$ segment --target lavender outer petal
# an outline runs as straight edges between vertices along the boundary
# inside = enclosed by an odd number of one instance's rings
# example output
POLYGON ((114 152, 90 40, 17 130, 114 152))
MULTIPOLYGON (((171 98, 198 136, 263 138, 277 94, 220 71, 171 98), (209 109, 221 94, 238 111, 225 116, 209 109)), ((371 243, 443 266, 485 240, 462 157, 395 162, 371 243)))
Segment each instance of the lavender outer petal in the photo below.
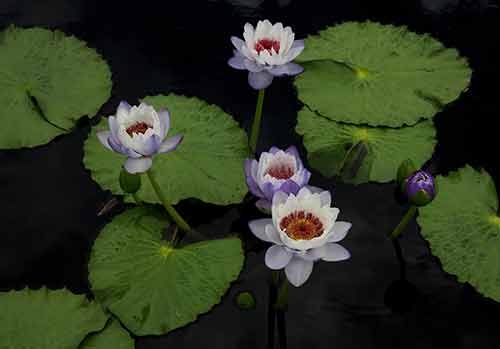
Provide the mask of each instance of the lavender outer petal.
POLYGON ((301 186, 300 186, 292 180, 288 180, 284 183, 283 183, 279 189, 279 190, 288 194, 297 194, 297 193, 301 188, 301 186))
POLYGON ((162 139, 167 135, 170 128, 170 115, 168 110, 164 109, 163 109, 158 112, 158 116, 160 121, 161 129, 160 139, 162 139))
POLYGON ((244 61, 245 69, 246 69, 250 72, 251 72, 255 73, 264 71, 267 68, 263 65, 261 65, 247 58, 244 61))
POLYGON ((228 60, 228 65, 235 69, 242 70, 246 70, 245 62, 246 58, 240 55, 236 55, 234 56, 228 60))
POLYGON ((248 77, 248 81, 251 87, 257 90, 263 89, 268 87, 272 82, 273 79, 273 75, 272 75, 266 71, 262 71, 262 72, 255 73, 253 72, 249 72, 248 77))
POLYGON ((164 140, 159 146, 157 150, 158 153, 167 153, 175 150, 182 141, 183 139, 183 135, 176 135, 171 137, 164 140))

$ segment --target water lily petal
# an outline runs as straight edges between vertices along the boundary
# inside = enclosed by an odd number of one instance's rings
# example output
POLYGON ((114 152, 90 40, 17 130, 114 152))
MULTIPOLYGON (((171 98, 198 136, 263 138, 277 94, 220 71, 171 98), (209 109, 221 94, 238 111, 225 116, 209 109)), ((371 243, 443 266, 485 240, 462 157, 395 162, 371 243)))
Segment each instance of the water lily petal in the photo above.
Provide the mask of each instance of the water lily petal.
POLYGON ((129 155, 129 150, 123 146, 122 146, 120 142, 118 141, 111 135, 112 136, 108 137, 108 143, 113 151, 117 152, 122 154, 129 155))
POLYGON ((312 273, 314 261, 308 261, 298 257, 293 257, 292 259, 285 268, 285 273, 289 281, 293 286, 298 287, 304 284, 312 273))
MULTIPOLYGON (((311 175, 311 172, 308 170, 304 168, 301 169, 301 170, 296 173, 296 175, 295 179, 297 184, 301 187, 308 183, 310 179, 311 175)), ((322 191, 323 191, 323 189, 319 190, 322 191)))
POLYGON ((315 255, 325 261, 333 262, 345 260, 350 258, 350 252, 342 246, 338 244, 334 243, 329 243, 315 249, 315 255))
POLYGON ((291 49, 296 48, 300 48, 304 49, 305 45, 305 40, 301 39, 299 40, 294 40, 293 45, 292 43, 291 49))
POLYGON ((298 162, 299 160, 301 164, 302 163, 299 152, 298 151, 296 147, 297 146, 291 145, 293 146, 289 146, 285 151, 285 153, 287 153, 295 157, 298 162))
POLYGON ((281 240, 280 235, 276 228, 275 228, 273 224, 268 224, 265 229, 266 234, 271 242, 278 245, 283 245, 283 243, 281 240))
POLYGON ((272 242, 269 238, 266 233, 266 225, 271 224, 272 224, 272 219, 268 218, 263 218, 265 219, 259 219, 250 221, 248 224, 249 228, 254 235, 261 240, 269 242, 272 242))
POLYGON ((181 142, 183 138, 183 135, 176 135, 169 138, 168 138, 162 142, 158 150, 158 153, 167 153, 172 151, 176 149, 177 147, 181 142))
POLYGON ((330 206, 331 204, 331 195, 329 191, 322 191, 320 194, 321 205, 324 206, 330 206))
POLYGON ((158 115, 161 127, 160 136, 162 140, 166 135, 167 135, 170 128, 170 114, 168 110, 164 109, 163 109, 158 112, 158 115))
POLYGON ((140 149, 137 149, 137 153, 138 152, 142 155, 148 157, 154 155, 158 150, 160 146, 161 140, 160 136, 155 135, 153 135, 145 139, 144 141, 141 145, 140 149))
POLYGON ((242 47, 246 45, 245 41, 235 36, 232 36, 231 39, 231 41, 235 48, 239 51, 240 51, 242 47))
POLYGON ((270 201, 272 201, 276 191, 277 191, 274 186, 271 182, 267 182, 260 186, 260 188, 265 196, 263 197, 270 201))
POLYGON ((255 72, 253 73, 260 72, 261 72, 265 70, 265 66, 258 63, 249 59, 245 59, 244 61, 245 69, 246 69, 250 72, 255 72))
POLYGON ((292 61, 293 60, 304 50, 304 46, 301 46, 299 45, 294 47, 292 46, 288 52, 286 57, 288 61, 292 61))
POLYGON ((338 221, 334 223, 334 224, 331 231, 328 236, 327 242, 336 242, 340 241, 344 239, 352 225, 351 223, 342 221, 338 221))
POLYGON ((152 165, 152 159, 149 157, 142 157, 140 158, 128 158, 125 163, 124 166, 125 170, 130 173, 133 174, 146 172, 152 165))
POLYGON ((279 190, 285 193, 291 194, 295 194, 300 190, 300 186, 295 182, 292 180, 288 180, 282 184, 279 190))
POLYGON ((257 90, 263 89, 268 87, 272 82, 273 78, 273 75, 272 75, 266 71, 262 71, 260 72, 249 72, 248 77, 248 81, 251 87, 257 90))
POLYGON ((276 207, 281 205, 285 203, 286 202, 289 195, 289 194, 286 193, 281 191, 279 191, 274 194, 272 202, 272 206, 274 206, 276 207))
POLYGON ((271 202, 266 199, 259 199, 255 204, 255 205, 262 213, 267 214, 271 214, 271 202))
POLYGON ((277 270, 281 269, 287 266, 294 255, 284 247, 279 245, 273 245, 266 251, 265 258, 265 263, 270 269, 277 270))
POLYGON ((272 146, 268 152, 268 153, 273 154, 275 154, 281 150, 281 149, 278 148, 274 146, 272 146))
POLYGON ((236 55, 234 56, 228 60, 228 65, 232 67, 233 68, 240 70, 245 70, 247 69, 245 65, 245 60, 249 60, 245 57, 240 55, 236 55))
POLYGON ((119 143, 118 139, 119 126, 117 120, 115 116, 109 116, 108 119, 108 124, 111 135, 114 139, 115 141, 119 143))
POLYGON ((264 195, 258 186, 255 180, 255 174, 254 172, 255 166, 259 166, 256 160, 252 159, 246 159, 244 163, 245 175, 247 185, 251 193, 256 196, 260 198, 264 198, 264 195))
POLYGON ((99 131, 101 132, 97 132, 97 135, 98 139, 101 143, 103 145, 107 148, 111 150, 113 150, 109 144, 108 139, 110 136, 110 131, 99 131))
POLYGON ((127 118, 130 111, 132 107, 131 106, 128 102, 124 101, 121 101, 117 109, 116 116, 119 120, 123 120, 127 118))

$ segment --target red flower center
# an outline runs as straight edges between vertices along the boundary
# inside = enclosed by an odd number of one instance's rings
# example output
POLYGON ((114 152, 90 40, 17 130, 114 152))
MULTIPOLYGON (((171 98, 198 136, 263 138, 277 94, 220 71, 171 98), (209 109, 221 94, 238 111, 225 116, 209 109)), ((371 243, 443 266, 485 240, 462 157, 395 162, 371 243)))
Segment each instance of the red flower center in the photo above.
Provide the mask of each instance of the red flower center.
POLYGON ((278 164, 280 165, 273 166, 269 168, 266 172, 266 174, 268 174, 272 177, 278 179, 285 179, 285 180, 290 178, 294 175, 294 171, 292 167, 288 165, 282 164, 278 164))
POLYGON ((130 126, 126 129, 126 132, 131 136, 133 136, 134 133, 138 134, 139 133, 144 134, 149 128, 153 128, 150 125, 144 122, 138 122, 130 126))
POLYGON ((254 46, 255 49, 259 55, 261 51, 266 50, 270 53, 272 53, 271 49, 274 48, 275 53, 278 53, 280 49, 280 42, 276 40, 268 39, 262 39, 258 41, 257 41, 254 46))
POLYGON ((324 230, 323 225, 319 218, 310 213, 307 213, 301 210, 302 211, 296 211, 288 215, 281 220, 280 225, 281 230, 285 232, 289 237, 295 240, 310 240, 316 237, 321 236, 324 230))

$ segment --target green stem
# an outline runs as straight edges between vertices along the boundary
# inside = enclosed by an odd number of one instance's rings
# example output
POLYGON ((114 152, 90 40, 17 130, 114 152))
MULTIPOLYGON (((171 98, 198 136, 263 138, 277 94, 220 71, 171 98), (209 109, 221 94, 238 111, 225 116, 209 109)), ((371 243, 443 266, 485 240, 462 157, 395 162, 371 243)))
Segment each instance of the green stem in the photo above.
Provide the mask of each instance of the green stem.
POLYGON ((404 230, 417 211, 417 206, 412 205, 408 210, 399 223, 390 235, 391 240, 392 239, 396 239, 404 230))
POLYGON ((289 283, 287 277, 283 274, 281 286, 278 291, 278 294, 275 306, 276 306, 277 309, 281 310, 285 310, 286 307, 288 302, 288 295, 289 283))
POLYGON ((142 201, 141 200, 138 196, 137 193, 133 193, 132 195, 137 205, 140 205, 138 206, 142 205, 142 201))
POLYGON ((253 156, 255 154, 260 130, 261 126, 262 115, 263 105, 264 99, 265 89, 260 89, 258 93, 257 105, 253 121, 250 135, 249 140, 249 146, 253 156))
POLYGON ((162 191, 151 170, 148 170, 146 173, 150 181, 157 196, 170 216, 175 222, 182 231, 188 232, 192 230, 188 224, 175 209, 172 205, 168 203, 162 191))

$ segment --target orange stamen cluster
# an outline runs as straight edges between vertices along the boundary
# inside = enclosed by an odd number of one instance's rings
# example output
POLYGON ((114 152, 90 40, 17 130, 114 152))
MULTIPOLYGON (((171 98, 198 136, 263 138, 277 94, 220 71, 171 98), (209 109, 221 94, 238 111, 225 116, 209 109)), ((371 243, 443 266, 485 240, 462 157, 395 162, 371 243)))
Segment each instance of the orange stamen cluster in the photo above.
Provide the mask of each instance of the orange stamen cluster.
POLYGON ((153 128, 151 126, 144 122, 138 122, 130 126, 126 129, 126 132, 131 136, 133 136, 134 133, 138 134, 139 133, 144 134, 149 128, 153 128))
POLYGON ((280 229, 286 233, 289 237, 295 240, 310 240, 314 238, 322 235, 324 230, 323 225, 319 218, 310 213, 307 213, 302 210, 300 211, 296 211, 291 213, 282 219, 280 223, 280 229))

